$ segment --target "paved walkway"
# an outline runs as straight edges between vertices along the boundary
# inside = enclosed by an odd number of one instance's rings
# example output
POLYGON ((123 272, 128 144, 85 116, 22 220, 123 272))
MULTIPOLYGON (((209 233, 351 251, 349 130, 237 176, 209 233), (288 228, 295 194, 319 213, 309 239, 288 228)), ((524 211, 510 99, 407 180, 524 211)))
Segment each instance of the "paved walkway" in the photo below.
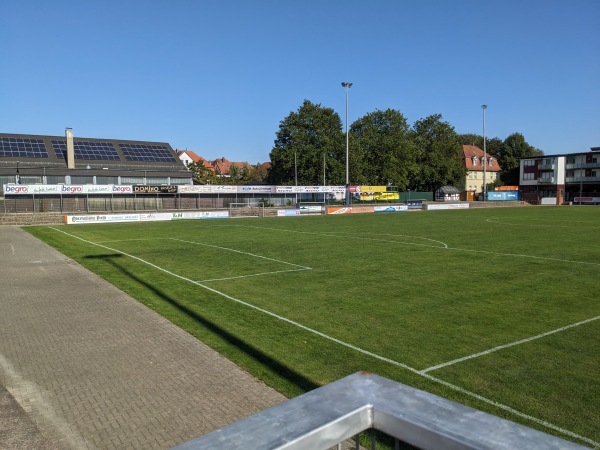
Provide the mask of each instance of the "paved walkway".
POLYGON ((161 449, 168 448, 284 401, 284 397, 266 386, 188 334, 106 282, 17 227, 0 225, 0 449, 53 449, 112 448, 161 449))

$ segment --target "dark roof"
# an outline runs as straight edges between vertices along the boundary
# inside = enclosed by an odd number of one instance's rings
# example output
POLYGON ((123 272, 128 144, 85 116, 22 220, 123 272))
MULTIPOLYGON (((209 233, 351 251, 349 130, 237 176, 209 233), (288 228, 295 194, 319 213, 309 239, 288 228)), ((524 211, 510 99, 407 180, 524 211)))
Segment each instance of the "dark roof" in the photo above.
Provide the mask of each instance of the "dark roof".
MULTIPOLYGON (((91 168, 169 170, 186 170, 185 166, 181 160, 177 158, 169 143, 160 142, 74 137, 75 157, 75 169, 91 168)), ((66 136, 30 135, 0 133, 0 163, 13 165, 17 160, 24 166, 66 168, 66 136)))
POLYGON ((457 188, 453 186, 444 186, 440 188, 439 187, 439 191, 444 194, 460 194, 460 190, 457 188))
POLYGON ((538 156, 521 157, 520 160, 525 159, 537 159, 550 158, 561 157, 576 156, 585 155, 590 153, 594 151, 600 151, 600 147, 591 147, 591 151, 579 152, 566 153, 554 154, 546 154, 538 156))
POLYGON ((11 179, 18 176, 23 180, 27 177, 52 177, 60 179, 69 176, 73 179, 85 179, 113 177, 147 177, 151 180, 168 178, 191 183, 192 174, 176 155, 169 143, 157 142, 74 137, 75 168, 68 168, 66 154, 66 136, 29 135, 0 133, 0 177, 11 179))

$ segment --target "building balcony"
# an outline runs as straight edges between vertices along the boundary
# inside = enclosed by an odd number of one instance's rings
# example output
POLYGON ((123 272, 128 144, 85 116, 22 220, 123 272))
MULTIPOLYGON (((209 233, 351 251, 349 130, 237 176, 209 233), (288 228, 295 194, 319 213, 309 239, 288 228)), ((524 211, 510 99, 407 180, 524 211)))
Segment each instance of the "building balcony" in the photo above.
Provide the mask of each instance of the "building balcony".
POLYGON ((596 183, 600 182, 600 176, 593 176, 595 177, 590 176, 586 177, 587 176, 574 176, 570 177, 566 177, 565 182, 568 183, 596 183))
POLYGON ((375 448, 376 430, 393 438, 397 449, 401 441, 421 449, 437 449, 441 448, 464 449, 484 448, 503 449, 525 448, 530 449, 584 449, 579 445, 474 409, 420 390, 365 372, 359 372, 215 431, 180 445, 174 450, 209 449, 276 449, 297 450, 341 448, 342 442, 347 448, 349 439, 354 439, 352 448, 361 449, 357 435, 364 431, 371 430, 371 448, 375 448))
POLYGON ((583 169, 589 169, 600 168, 600 162, 593 162, 589 163, 570 163, 566 164, 566 170, 583 169))
POLYGON ((538 178, 538 184, 554 184, 556 180, 557 179, 553 176, 542 176, 538 178))
POLYGON ((555 164, 553 163, 549 163, 551 164, 540 164, 538 167, 539 170, 554 170, 555 168, 555 164))

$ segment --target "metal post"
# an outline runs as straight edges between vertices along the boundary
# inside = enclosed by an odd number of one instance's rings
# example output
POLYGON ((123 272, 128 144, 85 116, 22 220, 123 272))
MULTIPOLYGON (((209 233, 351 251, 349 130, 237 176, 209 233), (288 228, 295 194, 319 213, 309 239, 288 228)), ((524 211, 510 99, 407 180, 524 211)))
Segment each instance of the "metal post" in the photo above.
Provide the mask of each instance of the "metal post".
POLYGON ((486 181, 486 171, 487 161, 486 146, 485 123, 485 110, 487 109, 487 105, 483 104, 485 105, 482 105, 483 117, 483 150, 484 154, 483 161, 483 201, 486 201, 487 194, 486 181))
POLYGON ((349 140, 348 119, 348 98, 349 90, 352 86, 352 83, 348 82, 342 82, 342 87, 346 88, 346 194, 345 205, 349 207, 349 140))
MULTIPOLYGON (((297 154, 295 151, 294 156, 294 163, 295 181, 295 185, 297 189, 298 184, 297 169, 297 154)), ((295 207, 297 208, 299 207, 298 200, 298 194, 297 190, 296 188, 295 198, 295 207)))

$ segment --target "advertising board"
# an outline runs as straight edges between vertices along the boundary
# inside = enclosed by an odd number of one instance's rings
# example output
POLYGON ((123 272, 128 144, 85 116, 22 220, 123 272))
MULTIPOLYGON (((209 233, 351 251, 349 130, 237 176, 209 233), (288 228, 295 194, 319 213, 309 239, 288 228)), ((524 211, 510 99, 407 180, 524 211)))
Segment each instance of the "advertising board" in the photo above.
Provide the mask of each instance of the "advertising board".
POLYGON ((277 216, 282 217, 296 216, 300 216, 302 212, 298 209, 285 209, 283 210, 277 210, 277 216))
POLYGON ((352 208, 350 207, 329 207, 327 210, 327 214, 351 214, 352 212, 352 208))
POLYGON ((375 213, 386 212, 401 212, 408 211, 408 206, 406 205, 394 205, 390 206, 376 206, 374 207, 374 211, 375 213))
POLYGON ((519 191, 487 191, 487 199, 491 201, 502 201, 519 200, 519 191))
POLYGON ((251 194, 258 193, 276 193, 275 186, 237 186, 237 192, 240 193, 246 193, 244 194, 253 193, 251 194))
POLYGON ((133 193, 140 194, 177 193, 177 186, 173 185, 137 185, 133 187, 133 193))
POLYGON ((6 184, 4 187, 4 195, 84 195, 119 194, 130 194, 134 191, 131 185, 69 185, 65 184, 53 185, 26 185, 6 184))
POLYGON ((216 219, 229 217, 229 211, 203 211, 187 212, 165 213, 131 214, 107 214, 85 215, 64 215, 64 222, 68 224, 110 223, 123 222, 138 222, 165 221, 189 219, 216 219))
POLYGON ((466 203, 435 203, 436 204, 429 203, 424 205, 424 209, 427 210, 443 210, 458 209, 462 209, 469 208, 469 203, 464 202, 466 203))
POLYGON ((600 203, 600 197, 574 197, 573 201, 576 203, 600 203))

